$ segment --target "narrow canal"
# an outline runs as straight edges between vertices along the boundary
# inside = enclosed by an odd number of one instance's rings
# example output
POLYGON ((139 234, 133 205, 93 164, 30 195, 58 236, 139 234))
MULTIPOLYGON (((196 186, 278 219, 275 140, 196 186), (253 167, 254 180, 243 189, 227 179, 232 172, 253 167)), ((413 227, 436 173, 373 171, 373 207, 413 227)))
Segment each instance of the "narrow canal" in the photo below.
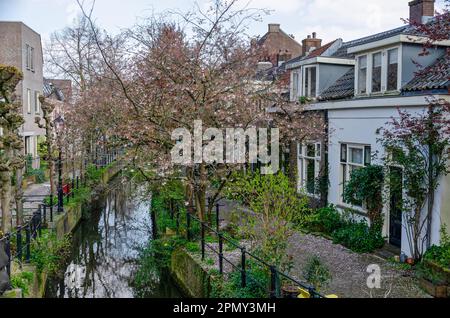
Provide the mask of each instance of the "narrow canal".
POLYGON ((150 215, 150 201, 140 188, 119 178, 110 184, 104 196, 88 211, 83 212, 88 214, 78 227, 73 235, 73 245, 70 260, 64 274, 58 279, 52 279, 47 286, 46 297, 55 298, 132 298, 136 297, 157 298, 171 298, 182 297, 166 272, 154 268, 154 274, 144 290, 137 290, 133 285, 133 280, 138 268, 139 252, 152 240, 152 221, 150 215))

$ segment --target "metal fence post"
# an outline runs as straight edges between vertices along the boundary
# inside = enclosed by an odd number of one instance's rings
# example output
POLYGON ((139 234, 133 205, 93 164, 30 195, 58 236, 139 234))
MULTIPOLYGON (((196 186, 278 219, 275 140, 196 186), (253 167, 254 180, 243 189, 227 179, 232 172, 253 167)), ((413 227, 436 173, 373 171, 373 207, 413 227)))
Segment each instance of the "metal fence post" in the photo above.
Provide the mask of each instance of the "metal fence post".
POLYGON ((178 208, 177 210, 176 215, 176 225, 177 235, 179 232, 179 224, 180 226, 179 222, 180 224, 179 216, 180 212, 178 208))
POLYGON ((244 288, 246 287, 246 249, 247 248, 243 247, 241 249, 241 287, 244 288))
POLYGON ((64 204, 62 180, 62 161, 61 152, 59 153, 58 168, 58 207, 57 211, 58 213, 62 213, 64 211, 63 208, 64 204))
POLYGON ((51 193, 50 196, 50 222, 53 222, 53 193, 51 193))
POLYGON ((190 231, 191 216, 188 210, 186 215, 187 219, 187 223, 186 228, 187 226, 186 231, 187 239, 189 242, 191 238, 190 231))
POLYGON ((36 239, 37 232, 36 229, 36 212, 34 212, 31 219, 30 226, 31 237, 32 239, 36 239))
POLYGON ((219 233, 218 235, 219 237, 219 272, 222 276, 223 272, 223 235, 219 233))
POLYGON ((169 203, 169 207, 170 215, 171 220, 175 219, 174 218, 173 201, 173 199, 170 199, 169 203))
POLYGON ((278 274, 276 268, 273 266, 271 266, 270 269, 271 276, 270 277, 270 298, 277 298, 279 297, 278 284, 278 274))
POLYGON ((220 206, 218 202, 216 205, 216 230, 218 233, 220 229, 220 225, 219 212, 220 206))
POLYGON ((40 204, 38 209, 37 216, 37 226, 39 237, 43 236, 42 235, 42 209, 41 211, 42 206, 40 204))
POLYGON ((30 254, 31 236, 31 223, 30 223, 25 227, 26 235, 26 252, 25 259, 28 264, 30 261, 30 254))
POLYGON ((203 222, 201 222, 201 248, 202 258, 202 262, 205 258, 205 227, 203 222))
POLYGON ((43 223, 45 224, 47 221, 47 206, 44 204, 41 205, 43 209, 43 223))
POLYGON ((77 176, 76 179, 76 189, 79 189, 79 176, 77 176))
POLYGON ((75 196, 75 191, 74 193, 75 185, 75 180, 76 179, 72 178, 71 186, 71 190, 72 198, 76 197, 75 196))
POLYGON ((23 227, 19 226, 17 228, 16 238, 17 244, 17 257, 20 263, 21 261, 22 263, 22 228, 23 227))
POLYGON ((7 267, 7 273, 10 278, 11 274, 11 248, 10 235, 11 234, 7 233, 5 239, 6 237, 5 244, 5 252, 8 258, 7 267))

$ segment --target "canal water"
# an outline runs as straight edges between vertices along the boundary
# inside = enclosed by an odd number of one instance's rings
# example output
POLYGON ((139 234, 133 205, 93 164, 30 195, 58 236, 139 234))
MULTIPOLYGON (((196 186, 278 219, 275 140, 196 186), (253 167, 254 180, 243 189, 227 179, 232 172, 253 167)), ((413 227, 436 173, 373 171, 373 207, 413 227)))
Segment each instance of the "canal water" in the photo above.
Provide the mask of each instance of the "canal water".
POLYGON ((56 298, 133 298, 137 297, 156 298, 173 298, 182 297, 168 274, 162 270, 154 269, 154 274, 144 290, 137 290, 133 285, 133 279, 138 269, 138 261, 141 250, 151 242, 152 236, 152 222, 150 214, 150 201, 149 196, 144 194, 142 189, 123 179, 118 178, 110 184, 105 194, 87 211, 87 217, 81 223, 73 234, 73 242, 70 260, 61 278, 49 280, 45 297, 56 298))

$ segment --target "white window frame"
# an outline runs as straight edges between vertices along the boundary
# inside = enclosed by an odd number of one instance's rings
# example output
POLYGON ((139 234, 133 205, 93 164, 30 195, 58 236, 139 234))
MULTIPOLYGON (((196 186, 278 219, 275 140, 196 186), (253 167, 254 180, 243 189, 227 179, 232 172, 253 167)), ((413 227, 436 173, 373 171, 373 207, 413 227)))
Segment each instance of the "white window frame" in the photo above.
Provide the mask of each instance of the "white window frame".
POLYGON ((301 96, 304 96, 310 98, 317 98, 317 97, 319 93, 319 65, 318 64, 314 65, 302 66, 302 87, 301 92, 302 92, 301 96), (306 93, 306 73, 309 72, 313 68, 317 69, 316 70, 316 83, 314 84, 316 88, 316 94, 313 96, 311 96, 311 86, 312 82, 310 81, 311 77, 309 77, 308 93, 307 91, 306 93))
POLYGON ((339 186, 340 198, 340 203, 342 206, 358 210, 363 212, 367 211, 366 203, 363 202, 362 206, 358 206, 350 204, 344 201, 343 195, 345 183, 350 180, 352 167, 361 168, 366 167, 371 160, 367 160, 366 155, 366 148, 370 147, 371 152, 370 153, 372 156, 372 145, 368 144, 341 142, 339 145, 339 163, 340 165, 339 172, 340 188, 339 186), (362 164, 358 163, 350 162, 350 148, 362 150, 362 164), (342 146, 346 144, 346 162, 343 162, 342 157, 342 146), (344 168, 345 170, 345 180, 344 177, 344 168))
POLYGON ((402 45, 390 47, 384 49, 362 54, 356 56, 355 67, 355 96, 378 95, 388 93, 399 92, 401 89, 402 60, 402 45), (387 91, 387 79, 388 57, 388 51, 393 50, 397 48, 398 58, 397 88, 398 89, 387 91), (373 55, 378 53, 382 53, 381 80, 381 92, 373 92, 372 87, 373 63, 373 55), (359 58, 366 55, 367 61, 366 90, 366 93, 360 94, 358 89, 359 75, 359 58))
POLYGON ((28 114, 32 114, 32 104, 31 106, 32 100, 31 93, 31 89, 27 89, 27 112, 28 114))
POLYGON ((35 101, 35 114, 40 114, 40 110, 41 110, 39 98, 40 97, 40 93, 39 91, 35 91, 34 97, 35 101))
POLYGON ((296 69, 298 70, 294 70, 291 72, 292 76, 291 80, 292 85, 291 89, 292 89, 291 101, 293 101, 293 102, 298 100, 300 96, 301 86, 301 80, 302 76, 301 73, 301 69, 296 69), (294 77, 297 77, 297 81, 293 80, 296 78, 294 77))
POLYGON ((34 66, 34 48, 30 46, 30 69, 33 73, 35 69, 34 66))
MULTIPOLYGON (((384 92, 386 87, 386 82, 383 81, 384 76, 385 72, 387 75, 387 66, 384 60, 384 58, 386 54, 384 51, 380 50, 381 51, 376 51, 371 53, 370 56, 370 72, 368 71, 370 74, 370 77, 368 81, 369 83, 369 90, 366 91, 370 93, 368 94, 380 94, 384 92), (373 80, 374 56, 378 54, 382 55, 381 56, 381 72, 380 76, 381 80, 380 86, 380 90, 375 92, 373 90, 373 80)), ((368 63, 369 65, 369 60, 368 63)))
POLYGON ((369 65, 369 61, 368 63, 369 56, 367 55, 360 55, 356 57, 356 61, 355 68, 356 72, 355 77, 355 95, 358 96, 364 96, 368 94, 369 78, 369 71, 368 69, 369 65), (364 93, 360 93, 359 90, 359 78, 360 62, 360 58, 361 58, 364 57, 366 58, 366 90, 364 93))
POLYGON ((29 70, 30 70, 30 45, 26 44, 25 59, 26 69, 29 70))
POLYGON ((314 161, 315 176, 313 177, 316 179, 319 177, 322 154, 323 150, 322 144, 319 142, 306 142, 302 144, 298 143, 297 147, 298 151, 297 161, 298 163, 298 191, 299 193, 303 191, 309 196, 319 198, 319 193, 309 193, 307 185, 307 170, 309 161, 314 161), (314 145, 315 157, 308 156, 307 149, 308 145, 314 145))

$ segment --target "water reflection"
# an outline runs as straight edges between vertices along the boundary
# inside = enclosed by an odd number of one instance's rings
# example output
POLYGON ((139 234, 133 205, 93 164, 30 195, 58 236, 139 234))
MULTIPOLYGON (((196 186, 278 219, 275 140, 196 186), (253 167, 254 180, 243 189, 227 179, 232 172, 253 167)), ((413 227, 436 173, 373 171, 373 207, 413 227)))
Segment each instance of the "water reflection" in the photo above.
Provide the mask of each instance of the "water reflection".
MULTIPOLYGON (((140 249, 148 243, 152 236, 152 224, 149 211, 150 207, 149 198, 141 190, 122 180, 117 180, 105 196, 90 213, 90 218, 82 223, 74 234, 74 241, 71 261, 66 270, 63 278, 50 284, 47 297, 74 298, 134 298, 138 293, 132 286, 132 280, 137 268, 137 260, 140 249)), ((149 283, 152 287, 151 292, 145 297, 175 297, 179 296, 167 277, 155 277, 154 281, 149 283)))

